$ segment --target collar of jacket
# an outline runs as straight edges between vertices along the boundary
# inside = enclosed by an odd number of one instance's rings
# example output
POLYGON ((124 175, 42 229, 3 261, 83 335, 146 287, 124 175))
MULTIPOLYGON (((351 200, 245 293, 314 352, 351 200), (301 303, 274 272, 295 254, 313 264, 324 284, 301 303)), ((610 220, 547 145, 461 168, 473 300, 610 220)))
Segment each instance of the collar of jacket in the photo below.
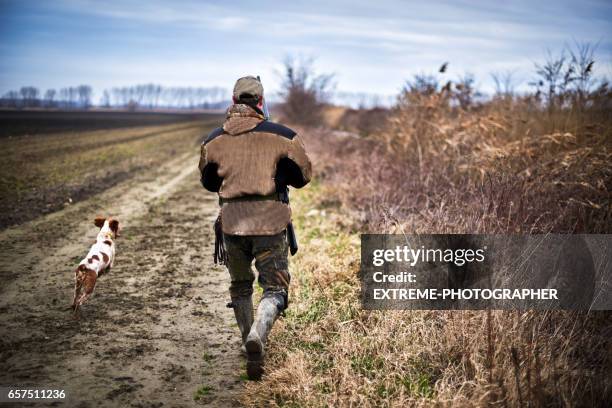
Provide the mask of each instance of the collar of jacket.
POLYGON ((223 125, 224 132, 235 135, 247 132, 251 130, 264 120, 264 116, 251 107, 245 104, 234 104, 228 108, 225 121, 223 125))

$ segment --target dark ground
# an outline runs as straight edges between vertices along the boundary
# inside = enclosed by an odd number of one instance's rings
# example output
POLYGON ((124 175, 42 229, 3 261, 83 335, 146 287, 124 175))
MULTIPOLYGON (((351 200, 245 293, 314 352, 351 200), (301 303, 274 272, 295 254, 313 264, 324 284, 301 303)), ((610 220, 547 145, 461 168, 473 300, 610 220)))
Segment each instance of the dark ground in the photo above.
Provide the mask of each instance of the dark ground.
POLYGON ((149 112, 92 111, 38 111, 16 110, 0 110, 0 138, 9 136, 44 134, 72 131, 82 131, 171 124, 182 122, 202 121, 212 114, 198 113, 171 113, 149 112))

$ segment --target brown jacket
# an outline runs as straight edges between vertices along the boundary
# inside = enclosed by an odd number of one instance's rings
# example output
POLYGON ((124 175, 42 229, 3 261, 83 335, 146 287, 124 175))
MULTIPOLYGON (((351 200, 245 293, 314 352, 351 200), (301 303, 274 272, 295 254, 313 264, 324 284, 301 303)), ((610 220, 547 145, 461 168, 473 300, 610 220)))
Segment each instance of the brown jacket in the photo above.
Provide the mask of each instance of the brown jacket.
MULTIPOLYGON (((288 186, 300 188, 307 184, 311 177, 311 164, 300 138, 294 131, 281 125, 264 120, 263 116, 247 105, 235 104, 228 109, 227 118, 222 127, 214 130, 202 144, 199 167, 203 186, 209 191, 217 192, 222 200, 250 196, 257 198, 264 196, 274 197, 288 186)), ((221 211, 222 229, 225 234, 236 235, 274 235, 284 230, 290 221, 291 211, 288 205, 275 199, 239 201, 223 203, 221 211)))

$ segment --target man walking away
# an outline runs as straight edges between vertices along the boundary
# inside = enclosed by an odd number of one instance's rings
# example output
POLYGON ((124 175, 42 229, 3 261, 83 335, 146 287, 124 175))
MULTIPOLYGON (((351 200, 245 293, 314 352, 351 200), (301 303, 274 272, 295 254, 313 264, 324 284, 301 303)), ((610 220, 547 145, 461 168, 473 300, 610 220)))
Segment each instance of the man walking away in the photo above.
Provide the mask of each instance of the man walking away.
POLYGON ((242 335, 242 350, 247 353, 247 373, 250 379, 260 379, 263 372, 264 351, 269 333, 276 318, 288 305, 288 288, 290 280, 288 265, 287 225, 291 222, 291 211, 286 199, 282 200, 288 185, 299 189, 307 184, 311 177, 311 164, 300 138, 294 131, 284 126, 265 120, 262 110, 264 104, 262 83, 256 77, 248 76, 238 79, 233 90, 233 104, 228 110, 223 126, 212 131, 202 145, 199 167, 202 185, 209 191, 218 193, 221 208, 219 217, 215 225, 217 240, 215 244, 215 260, 226 264, 231 278, 230 293, 235 316, 242 335), (254 275, 251 265, 254 259, 258 275, 258 282, 264 292, 253 323, 253 310, 252 299, 254 275))

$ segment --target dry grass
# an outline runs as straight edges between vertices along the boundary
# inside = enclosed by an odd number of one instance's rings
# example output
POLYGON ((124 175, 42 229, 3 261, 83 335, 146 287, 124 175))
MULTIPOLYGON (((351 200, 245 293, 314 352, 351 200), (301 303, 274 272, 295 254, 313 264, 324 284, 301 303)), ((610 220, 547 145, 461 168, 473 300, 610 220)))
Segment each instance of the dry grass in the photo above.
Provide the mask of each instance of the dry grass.
POLYGON ((372 312, 360 310, 358 272, 359 244, 357 237, 340 209, 321 199, 326 193, 318 187, 295 195, 295 210, 303 250, 293 262, 291 305, 286 317, 278 321, 272 336, 268 366, 269 374, 260 383, 249 383, 243 401, 248 406, 293 406, 300 407, 349 406, 429 406, 433 403, 458 406, 484 405, 515 406, 529 403, 534 406, 573 406, 578 405, 599 406, 610 396, 608 371, 610 350, 610 315, 605 313, 585 315, 566 312, 482 312, 390 311, 372 312))
POLYGON ((320 156, 323 174, 333 183, 341 200, 351 205, 371 230, 438 233, 575 232, 605 233, 610 231, 612 212, 609 193, 612 189, 612 124, 597 112, 577 118, 573 111, 561 111, 551 114, 534 110, 528 101, 517 101, 511 104, 497 102, 473 112, 447 109, 442 101, 433 96, 414 107, 401 107, 392 113, 389 131, 375 133, 366 139, 346 137, 342 140, 332 140, 326 135, 313 135, 311 144, 320 156))
POLYGON ((431 311, 365 311, 360 309, 358 280, 359 232, 453 233, 470 232, 497 233, 586 232, 610 233, 610 192, 612 179, 610 114, 580 111, 540 112, 529 100, 499 101, 472 111, 452 109, 434 94, 415 104, 401 105, 393 114, 389 130, 365 139, 321 130, 304 132, 319 176, 313 187, 294 195, 294 212, 303 250, 293 259, 291 304, 286 317, 278 322, 272 336, 268 374, 260 383, 249 383, 243 402, 250 406, 462 406, 482 405, 511 406, 607 406, 612 397, 610 370, 612 364, 611 313, 476 311, 439 312, 431 311))
POLYGON ((332 128, 350 132, 362 136, 366 136, 372 134, 384 132, 390 112, 388 108, 376 107, 374 108, 344 109, 341 115, 336 115, 335 120, 326 120, 325 124, 332 128))
POLYGON ((323 115, 323 121, 326 126, 333 128, 338 128, 341 126, 343 118, 345 117, 346 113, 349 109, 345 107, 340 106, 336 106, 330 105, 324 110, 323 115))

